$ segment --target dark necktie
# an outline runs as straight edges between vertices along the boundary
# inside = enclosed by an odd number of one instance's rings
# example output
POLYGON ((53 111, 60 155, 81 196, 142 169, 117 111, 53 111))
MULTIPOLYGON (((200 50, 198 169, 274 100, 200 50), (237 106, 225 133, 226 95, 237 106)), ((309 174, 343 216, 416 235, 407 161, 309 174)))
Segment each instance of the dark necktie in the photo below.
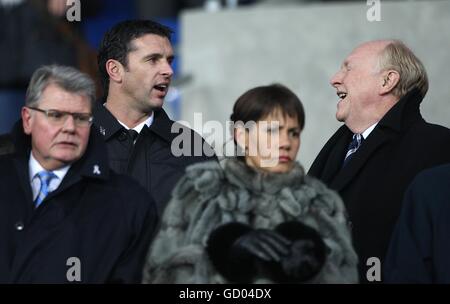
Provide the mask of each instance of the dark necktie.
POLYGON ((129 129, 128 131, 128 135, 129 135, 134 145, 134 142, 135 144, 137 138, 139 134, 138 132, 133 129, 129 129))
POLYGON ((364 139, 362 135, 360 134, 354 134, 352 140, 349 145, 348 148, 348 150, 344 159, 343 166, 345 166, 353 157, 356 151, 358 150, 362 143, 364 139))

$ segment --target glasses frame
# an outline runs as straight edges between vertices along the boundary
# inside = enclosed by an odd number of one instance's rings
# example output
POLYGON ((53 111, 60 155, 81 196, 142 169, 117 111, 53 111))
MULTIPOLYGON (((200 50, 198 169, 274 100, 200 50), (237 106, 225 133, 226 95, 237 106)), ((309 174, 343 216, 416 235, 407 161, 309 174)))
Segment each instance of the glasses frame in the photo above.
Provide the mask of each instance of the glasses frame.
POLYGON ((53 120, 49 117, 49 113, 52 112, 58 113, 62 115, 63 120, 61 121, 61 125, 65 123, 67 119, 68 115, 71 115, 73 119, 76 126, 81 127, 86 127, 90 126, 93 122, 93 115, 89 113, 82 113, 72 112, 62 111, 54 109, 46 109, 48 110, 37 108, 39 107, 25 106, 28 108, 45 114, 46 118, 51 122, 56 123, 58 122, 52 121, 53 120), (77 119, 79 117, 84 115, 89 115, 89 119, 86 124, 84 126, 84 122, 77 119))

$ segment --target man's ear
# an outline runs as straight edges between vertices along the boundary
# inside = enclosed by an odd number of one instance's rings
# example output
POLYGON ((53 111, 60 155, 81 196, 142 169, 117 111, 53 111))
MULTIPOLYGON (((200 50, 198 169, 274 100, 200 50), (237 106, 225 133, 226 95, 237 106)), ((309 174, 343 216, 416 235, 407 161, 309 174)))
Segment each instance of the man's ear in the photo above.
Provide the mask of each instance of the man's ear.
POLYGON ((26 107, 22 107, 21 111, 21 115, 23 127, 25 134, 29 135, 31 134, 32 126, 33 114, 32 116, 31 111, 30 109, 26 107))
POLYGON ((121 83, 122 81, 123 74, 124 68, 122 64, 118 61, 113 59, 109 59, 106 63, 106 70, 110 78, 110 82, 113 81, 111 82, 121 83))
POLYGON ((400 76, 398 72, 394 70, 388 70, 382 73, 382 81, 380 90, 380 94, 382 95, 387 94, 392 92, 392 91, 397 85, 400 79, 400 76))

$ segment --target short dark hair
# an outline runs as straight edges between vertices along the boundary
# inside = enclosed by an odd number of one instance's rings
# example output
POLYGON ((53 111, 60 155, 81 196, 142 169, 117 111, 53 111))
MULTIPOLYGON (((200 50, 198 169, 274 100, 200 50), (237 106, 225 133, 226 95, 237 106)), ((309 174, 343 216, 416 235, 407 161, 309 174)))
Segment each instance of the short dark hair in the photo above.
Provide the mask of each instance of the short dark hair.
POLYGON ((110 59, 116 60, 126 67, 128 66, 128 54, 132 49, 132 40, 139 38, 147 34, 153 34, 170 39, 173 32, 170 28, 151 20, 128 20, 118 23, 106 32, 99 47, 97 59, 105 97, 107 97, 109 85, 109 76, 106 70, 106 62, 110 59))
POLYGON ((242 121, 244 124, 250 121, 256 122, 266 117, 276 110, 280 110, 282 114, 294 118, 298 120, 299 127, 303 130, 305 123, 305 116, 303 106, 299 98, 288 88, 280 84, 273 84, 266 86, 261 86, 250 89, 238 98, 233 108, 233 112, 230 118, 232 122, 242 121))

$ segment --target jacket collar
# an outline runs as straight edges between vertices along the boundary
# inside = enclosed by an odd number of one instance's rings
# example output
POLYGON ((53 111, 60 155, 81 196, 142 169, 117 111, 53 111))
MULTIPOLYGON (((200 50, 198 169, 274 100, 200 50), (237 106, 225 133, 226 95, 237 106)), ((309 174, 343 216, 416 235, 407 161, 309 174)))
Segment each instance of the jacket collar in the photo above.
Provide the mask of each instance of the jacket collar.
POLYGON ((224 166, 224 172, 230 183, 240 188, 248 189, 255 193, 260 193, 264 192, 272 194, 279 192, 282 189, 288 187, 297 188, 302 182, 304 178, 304 171, 302 166, 297 162, 294 163, 294 167, 289 172, 283 173, 273 173, 256 170, 250 167, 240 160, 234 157, 225 159, 223 166, 224 166))
POLYGON ((420 111, 420 104, 423 99, 418 89, 415 88, 410 91, 397 102, 385 115, 380 121, 379 124, 381 126, 390 128, 394 130, 399 131, 403 130, 409 127, 413 122, 418 120, 422 118, 420 111))
MULTIPOLYGON (((378 149, 380 147, 394 140, 398 133, 407 129, 413 123, 418 120, 422 119, 419 107, 422 100, 423 99, 417 89, 413 89, 397 102, 386 114, 380 121, 370 135, 361 146, 351 161, 337 173, 330 186, 338 191, 344 188, 357 174, 362 169, 365 164, 378 149)), ((339 129, 337 133, 341 134, 340 140, 336 143, 336 148, 331 152, 334 156, 334 163, 342 167, 342 156, 345 154, 348 143, 352 133, 345 125, 339 129)), ((334 170, 339 169, 335 166, 334 170)))
MULTIPOLYGON (((105 180, 109 178, 109 167, 106 155, 106 147, 97 129, 92 125, 88 145, 84 155, 77 161, 73 163, 61 184, 55 192, 59 192, 58 190, 63 189, 84 177, 105 180)), ((29 188, 28 178, 22 179, 28 176, 28 164, 29 154, 31 150, 31 137, 25 134, 22 127, 22 122, 20 119, 15 125, 11 133, 11 138, 14 145, 14 158, 22 180, 24 180, 27 187, 25 188, 29 188), (21 172, 25 169, 25 173, 21 172)))
MULTIPOLYGON (((94 108, 94 124, 97 126, 100 133, 104 138, 106 142, 118 132, 124 128, 117 120, 110 111, 99 102, 98 102, 94 108)), ((152 124, 149 129, 151 131, 167 142, 170 143, 174 138, 177 134, 172 133, 171 130, 172 126, 174 123, 168 116, 162 108, 154 111, 154 119, 152 124)))

